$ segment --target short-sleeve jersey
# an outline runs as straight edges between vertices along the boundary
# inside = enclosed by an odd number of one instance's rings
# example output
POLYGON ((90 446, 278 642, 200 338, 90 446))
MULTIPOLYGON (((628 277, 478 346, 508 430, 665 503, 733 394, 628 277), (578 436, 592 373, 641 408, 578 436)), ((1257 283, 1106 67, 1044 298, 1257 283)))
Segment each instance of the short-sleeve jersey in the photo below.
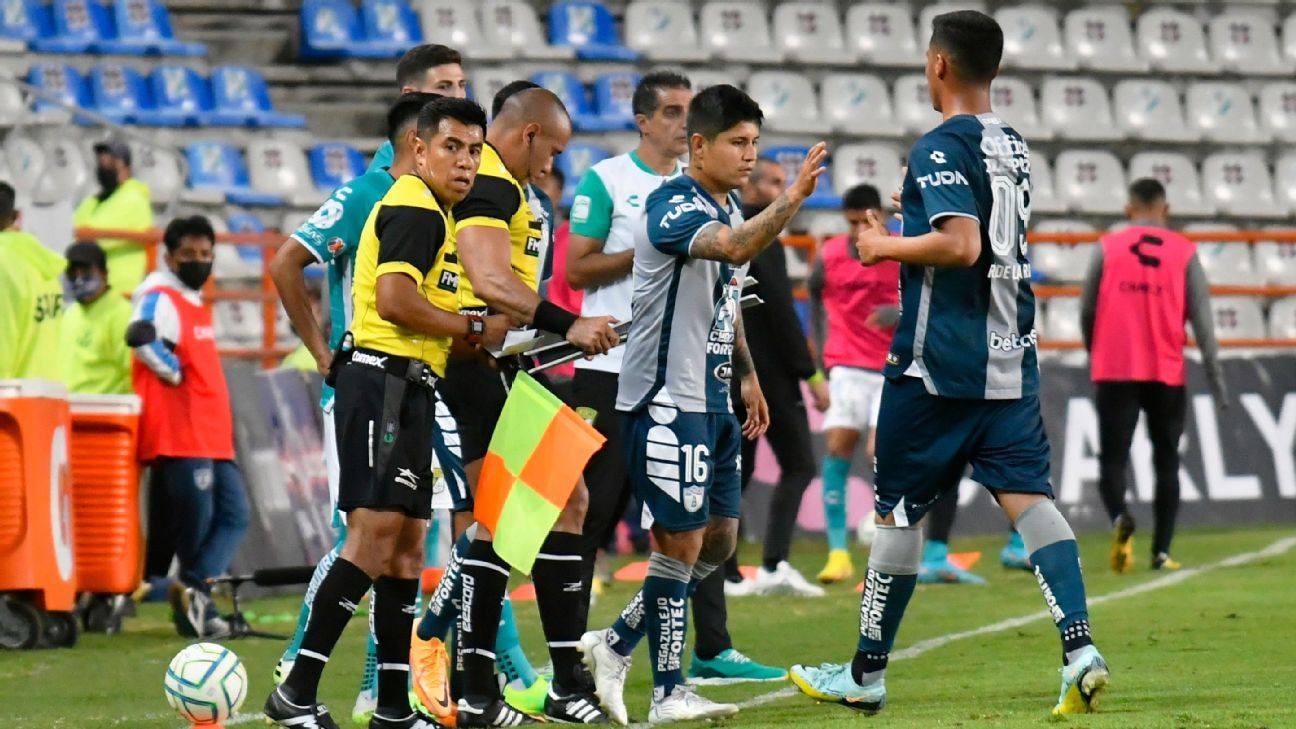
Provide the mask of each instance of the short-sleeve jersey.
MULTIPOLYGON (((507 231, 510 237, 512 270, 533 290, 538 290, 539 267, 543 244, 543 225, 532 210, 527 192, 506 168, 495 148, 488 143, 483 146, 480 165, 473 187, 465 198, 454 206, 455 232, 471 227, 492 227, 507 231)), ((467 276, 462 276, 459 285, 459 307, 464 310, 480 311, 488 308, 486 303, 475 295, 467 276)))
POLYGON ((911 150, 901 196, 904 237, 921 236, 949 217, 965 217, 978 221, 982 253, 971 267, 901 266, 901 319, 893 338, 884 374, 891 377, 907 374, 920 376, 930 394, 965 399, 1018 399, 1038 392, 1034 296, 1031 287, 1026 235, 1030 212, 1030 160, 1028 147, 1020 135, 992 113, 953 116, 920 139, 911 150))
POLYGON ((714 225, 736 227, 742 223, 741 203, 731 191, 724 206, 719 204, 687 173, 664 183, 647 197, 644 228, 636 235, 633 274, 632 321, 618 387, 617 410, 635 412, 652 402, 673 404, 685 412, 731 413, 732 352, 736 341, 742 281, 747 267, 691 257, 692 242, 701 230, 714 225))
POLYGON ((391 166, 394 160, 394 147, 390 141, 385 141, 376 151, 369 165, 366 170, 366 173, 377 171, 391 166))
POLYGON ((456 309, 458 276, 453 257, 453 218, 444 212, 431 189, 417 175, 407 174, 399 178, 371 213, 366 223, 356 255, 353 288, 354 317, 351 327, 355 346, 421 360, 426 363, 439 375, 443 375, 451 341, 449 337, 436 337, 409 330, 382 319, 377 310, 376 285, 380 276, 396 274, 408 275, 417 283, 423 296, 435 306, 451 311, 456 309))

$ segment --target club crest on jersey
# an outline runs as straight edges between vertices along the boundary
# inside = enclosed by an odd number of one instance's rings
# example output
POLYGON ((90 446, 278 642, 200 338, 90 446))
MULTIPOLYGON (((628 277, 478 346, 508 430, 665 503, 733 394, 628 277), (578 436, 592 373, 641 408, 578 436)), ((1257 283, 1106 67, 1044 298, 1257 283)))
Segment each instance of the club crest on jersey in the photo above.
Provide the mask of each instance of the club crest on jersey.
POLYGON ((333 257, 339 256, 345 248, 345 241, 339 238, 335 237, 329 240, 327 244, 327 249, 333 257))
POLYGON ((682 489, 681 496, 681 502, 685 510, 690 513, 695 513, 702 507, 705 495, 705 490, 703 486, 697 485, 693 486, 687 486, 682 489))

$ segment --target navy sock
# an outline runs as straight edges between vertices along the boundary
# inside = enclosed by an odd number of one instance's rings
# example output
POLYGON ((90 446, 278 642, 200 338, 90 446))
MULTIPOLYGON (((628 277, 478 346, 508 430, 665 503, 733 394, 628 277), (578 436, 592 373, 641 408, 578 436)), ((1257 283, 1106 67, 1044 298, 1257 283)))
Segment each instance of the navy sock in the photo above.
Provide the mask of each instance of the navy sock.
POLYGON ((1072 539, 1054 543, 1030 553, 1030 561, 1047 605, 1063 642, 1064 663, 1068 663, 1075 652, 1093 643, 1089 625, 1085 591, 1076 541, 1072 539))
POLYGON ((613 651, 624 657, 630 656, 645 634, 644 619, 644 594, 642 588, 632 598, 613 624, 609 630, 609 645, 613 651))
POLYGON ((671 694, 675 686, 683 684, 682 658, 687 632, 687 594, 691 568, 684 563, 655 552, 650 559, 649 571, 642 590, 644 603, 647 608, 647 631, 652 660, 652 672, 655 698, 660 698, 671 694))
POLYGON ((917 574, 897 574, 881 572, 870 566, 866 573, 860 607, 860 636, 855 657, 852 662, 852 675, 857 684, 864 685, 874 682, 885 668, 902 619, 917 582, 917 574))
POLYGON ((472 541, 466 532, 458 538, 453 546, 442 577, 428 603, 428 607, 419 624, 418 635, 421 640, 436 638, 443 640, 451 627, 457 624, 460 607, 459 600, 459 589, 462 561, 472 541))

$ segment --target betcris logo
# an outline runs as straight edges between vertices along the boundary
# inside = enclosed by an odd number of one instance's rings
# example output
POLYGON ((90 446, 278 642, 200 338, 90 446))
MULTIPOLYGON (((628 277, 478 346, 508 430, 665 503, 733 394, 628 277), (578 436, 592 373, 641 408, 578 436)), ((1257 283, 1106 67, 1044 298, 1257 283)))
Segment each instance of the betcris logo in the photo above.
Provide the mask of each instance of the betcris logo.
POLYGON ((953 170, 940 170, 915 178, 920 188, 960 185, 966 186, 970 184, 961 171, 953 170))
POLYGON ((1008 352, 1035 347, 1037 343, 1037 332, 1033 328, 1025 337, 1015 333, 1003 334, 991 331, 988 336, 988 346, 991 351, 1008 352))
POLYGON ((674 206, 663 215, 658 225, 664 229, 670 229, 670 224, 687 213, 699 211, 704 212, 712 218, 718 218, 718 213, 714 205, 696 195, 690 199, 680 193, 671 197, 666 204, 674 206))

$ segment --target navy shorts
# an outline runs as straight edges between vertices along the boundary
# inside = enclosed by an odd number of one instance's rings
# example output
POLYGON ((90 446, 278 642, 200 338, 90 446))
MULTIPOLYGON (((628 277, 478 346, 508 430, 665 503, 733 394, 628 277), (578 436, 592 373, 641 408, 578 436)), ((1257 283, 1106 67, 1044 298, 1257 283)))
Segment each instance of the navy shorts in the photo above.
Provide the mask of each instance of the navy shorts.
POLYGON ((1037 493, 1053 498, 1050 483, 1050 452, 1037 394, 1013 400, 982 400, 949 398, 928 394, 920 377, 888 378, 883 388, 876 438, 875 511, 883 516, 894 512, 897 525, 916 524, 939 497, 955 494, 968 464, 972 466, 972 479, 991 489, 1010 492, 1037 493))
POLYGON ((670 532, 687 532, 705 527, 712 516, 739 518, 741 508, 741 428, 733 413, 684 413, 674 406, 651 404, 636 412, 623 414, 622 422, 623 442, 629 479, 635 493, 645 505, 656 523, 670 532))

